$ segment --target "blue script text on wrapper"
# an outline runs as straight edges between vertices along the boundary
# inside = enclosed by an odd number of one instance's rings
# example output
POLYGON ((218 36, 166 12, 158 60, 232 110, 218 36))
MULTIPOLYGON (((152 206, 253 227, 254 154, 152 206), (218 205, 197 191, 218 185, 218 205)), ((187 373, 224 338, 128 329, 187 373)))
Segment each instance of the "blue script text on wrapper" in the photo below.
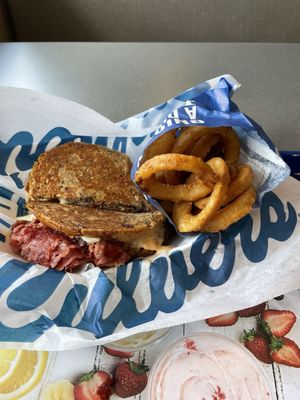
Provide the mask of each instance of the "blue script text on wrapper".
MULTIPOLYGON (((221 234, 204 234, 176 239, 174 248, 144 260, 136 260, 118 268, 105 271, 93 268, 78 274, 61 272, 28 263, 12 254, 8 245, 9 229, 17 214, 21 212, 24 201, 24 183, 33 163, 40 153, 62 142, 81 140, 91 143, 99 143, 131 155, 142 154, 151 136, 171 113, 182 106, 193 106, 196 98, 209 89, 219 88, 216 99, 211 96, 213 89, 204 99, 201 107, 207 109, 208 104, 216 104, 227 93, 219 106, 224 117, 227 106, 234 113, 239 111, 228 98, 238 85, 232 77, 223 76, 196 86, 163 104, 120 123, 122 129, 91 110, 77 104, 40 93, 18 89, 0 90, 0 104, 5 105, 5 111, 0 110, 0 127, 6 120, 6 133, 1 135, 0 154, 0 338, 2 347, 21 347, 54 350, 63 350, 110 342, 135 333, 205 318, 213 315, 247 307, 294 289, 299 281, 297 252, 291 252, 290 248, 300 245, 300 229, 297 220, 296 206, 299 202, 299 190, 292 177, 264 196, 260 207, 221 234)), ((266 171, 266 181, 270 182, 270 168, 279 164, 280 171, 286 167, 258 132, 247 131, 246 149, 252 150, 263 159, 270 155, 269 164, 263 164, 266 171)), ((191 117, 194 111, 190 108, 191 117)))

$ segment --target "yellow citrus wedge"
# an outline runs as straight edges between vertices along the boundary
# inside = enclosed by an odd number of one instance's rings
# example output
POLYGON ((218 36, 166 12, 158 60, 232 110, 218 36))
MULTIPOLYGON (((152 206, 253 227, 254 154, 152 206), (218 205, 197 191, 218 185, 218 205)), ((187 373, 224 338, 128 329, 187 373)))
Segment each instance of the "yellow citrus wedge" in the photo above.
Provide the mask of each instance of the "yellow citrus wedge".
POLYGON ((2 377, 6 375, 10 368, 12 363, 16 358, 17 354, 17 350, 11 349, 0 349, 0 379, 1 381, 2 377))
POLYGON ((34 351, 20 350, 0 349, 0 400, 14 400, 19 399, 29 392, 40 382, 46 367, 48 356, 48 352, 34 351))
POLYGON ((41 398, 41 400, 74 400, 74 393, 73 395, 74 388, 73 384, 69 381, 65 379, 54 382, 55 383, 49 384, 43 392, 41 398))

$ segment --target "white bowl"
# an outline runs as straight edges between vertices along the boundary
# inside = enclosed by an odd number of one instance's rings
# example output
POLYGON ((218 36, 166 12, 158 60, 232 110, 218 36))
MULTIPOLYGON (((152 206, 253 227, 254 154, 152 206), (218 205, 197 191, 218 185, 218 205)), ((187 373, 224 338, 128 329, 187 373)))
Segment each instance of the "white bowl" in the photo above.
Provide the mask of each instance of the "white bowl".
POLYGON ((222 335, 208 332, 203 332, 179 339, 168 346, 155 362, 150 372, 147 394, 147 400, 187 400, 218 399, 235 400, 274 400, 269 383, 261 364, 246 348, 237 342, 222 335))

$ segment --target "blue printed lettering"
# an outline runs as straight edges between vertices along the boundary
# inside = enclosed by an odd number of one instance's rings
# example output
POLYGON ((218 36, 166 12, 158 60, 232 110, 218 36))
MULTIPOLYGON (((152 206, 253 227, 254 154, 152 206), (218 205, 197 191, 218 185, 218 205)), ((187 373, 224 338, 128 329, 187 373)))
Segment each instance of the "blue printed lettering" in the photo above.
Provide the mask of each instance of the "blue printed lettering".
MULTIPOLYGON (((181 251, 177 250, 170 254, 169 259, 160 256, 154 260, 149 267, 149 306, 143 311, 138 310, 134 296, 141 277, 141 268, 145 267, 140 259, 132 262, 130 274, 128 278, 129 265, 116 269, 116 287, 101 270, 95 283, 81 319, 76 328, 91 332, 97 337, 103 337, 113 333, 117 326, 121 323, 128 328, 151 321, 160 313, 171 313, 181 309, 185 303, 187 292, 192 291, 201 284, 211 287, 222 285, 228 280, 234 268, 236 257, 236 241, 238 236, 241 244, 241 248, 246 259, 253 263, 258 263, 266 258, 270 240, 285 241, 291 237, 297 224, 297 214, 292 204, 284 204, 275 193, 269 192, 263 198, 260 210, 260 221, 259 232, 256 239, 252 239, 253 219, 248 215, 219 234, 202 234, 196 237, 190 249, 190 254, 186 255, 181 251), (103 313, 107 302, 114 290, 120 290, 121 298, 112 311, 104 318, 103 313), (166 294, 166 285, 169 278, 172 282, 173 292, 166 294), (218 251, 218 268, 211 267, 218 251), (276 219, 271 219, 271 210, 276 214, 276 219)), ((32 265, 18 260, 11 260, 0 268, 0 295, 7 291, 7 302, 3 305, 12 315, 33 310, 42 306, 46 310, 52 294, 63 280, 65 273, 51 270, 30 278, 9 292, 11 285, 28 272, 32 265), (36 296, 29 295, 34 291, 36 296)), ((24 142, 15 158, 15 162, 19 171, 29 170, 39 154, 44 152, 48 143, 56 138, 62 143, 77 139, 90 143, 94 142, 106 146, 108 145, 108 137, 99 137, 94 140, 91 136, 74 136, 66 128, 54 128, 46 134, 33 152, 33 138, 30 132, 18 132, 5 144, 1 143, 0 175, 8 175, 7 167, 14 148, 24 142)), ((53 325, 71 327, 74 319, 85 300, 88 292, 88 285, 75 283, 65 296, 58 314, 53 320, 46 316, 40 316, 34 321, 21 327, 12 329, 0 322, 0 341, 24 340, 24 334, 29 342, 35 340, 53 325)), ((158 131, 162 132, 166 129, 181 124, 192 123, 185 118, 186 114, 195 123, 203 123, 202 119, 197 119, 195 103, 191 100, 182 108, 170 114, 158 131)), ((14 192, 0 186, 0 195, 3 199, 0 206, 5 209, 9 208, 9 201, 15 203, 14 192)), ((110 144, 115 149, 126 153, 129 137, 116 137, 110 144)), ((24 207, 24 199, 17 198, 18 215, 22 214, 24 207)), ((10 174, 20 188, 23 184, 17 172, 10 174)), ((130 138, 137 147, 147 136, 130 138)), ((0 219, 0 225, 6 228, 10 226, 4 219, 0 219)), ((0 242, 6 237, 0 233, 0 242)))
POLYGON ((191 120, 195 120, 196 118, 196 106, 194 106, 190 108, 188 107, 184 107, 184 109, 186 113, 191 120))

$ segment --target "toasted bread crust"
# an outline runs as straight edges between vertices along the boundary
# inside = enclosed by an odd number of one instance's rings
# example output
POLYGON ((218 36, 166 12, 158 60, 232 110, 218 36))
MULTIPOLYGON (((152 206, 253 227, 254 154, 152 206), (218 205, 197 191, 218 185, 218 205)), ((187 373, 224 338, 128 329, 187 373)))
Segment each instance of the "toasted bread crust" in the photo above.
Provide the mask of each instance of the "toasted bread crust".
POLYGON ((84 236, 95 237, 118 240, 125 243, 130 243, 144 235, 149 236, 155 236, 158 242, 162 243, 163 237, 164 216, 157 211, 142 213, 128 213, 106 210, 101 209, 75 205, 64 205, 57 202, 28 202, 27 207, 35 216, 39 220, 52 229, 62 232, 71 237, 78 236, 84 236))
POLYGON ((78 204, 86 206, 97 207, 108 210, 131 212, 148 212, 151 208, 137 189, 130 179, 131 161, 127 155, 95 144, 88 144, 80 142, 71 142, 56 147, 40 155, 33 168, 26 186, 26 190, 30 201, 35 200, 42 201, 57 200, 72 204, 78 204))

